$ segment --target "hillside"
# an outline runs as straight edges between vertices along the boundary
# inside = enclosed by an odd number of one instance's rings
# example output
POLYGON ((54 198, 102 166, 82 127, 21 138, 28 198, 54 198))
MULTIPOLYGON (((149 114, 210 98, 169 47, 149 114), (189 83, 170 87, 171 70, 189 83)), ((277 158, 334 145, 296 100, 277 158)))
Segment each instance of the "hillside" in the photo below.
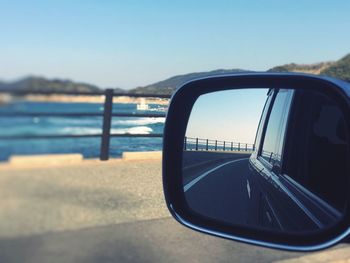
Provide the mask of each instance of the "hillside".
MULTIPOLYGON (((55 79, 48 79, 41 77, 28 77, 12 82, 6 82, 0 81, 0 90, 21 91, 48 92, 100 92, 104 90, 94 85, 67 80, 55 79)), ((198 72, 174 76, 164 80, 148 85, 142 87, 138 87, 127 91, 122 89, 116 88, 114 90, 119 93, 133 93, 144 94, 148 93, 157 94, 172 94, 178 87, 191 80, 215 75, 236 74, 234 73, 253 72, 240 69, 219 69, 207 72, 198 72)), ((312 64, 299 64, 293 63, 277 66, 270 69, 266 72, 299 72, 332 76, 350 82, 350 54, 349 54, 337 61, 316 63, 312 64)))
POLYGON ((229 74, 247 72, 251 72, 246 70, 238 69, 230 69, 228 70, 221 69, 207 72, 199 72, 180 75, 175 76, 162 81, 158 82, 142 87, 140 87, 130 90, 130 93, 145 93, 166 94, 171 94, 179 87, 185 83, 191 80, 215 75, 222 75, 229 74))
POLYGON ((331 62, 324 62, 312 64, 298 64, 292 63, 274 67, 268 70, 268 72, 298 72, 329 76, 341 79, 350 82, 350 54, 349 54, 337 61, 331 62))
POLYGON ((267 72, 299 72, 313 74, 319 74, 324 70, 329 67, 331 66, 336 62, 320 62, 322 63, 306 64, 300 64, 292 63, 274 67, 268 70, 267 72))
MULTIPOLYGON (((322 75, 326 75, 342 79, 346 81, 350 81, 350 54, 337 61, 332 61, 309 64, 299 64, 293 63, 277 66, 270 69, 266 72, 299 72, 311 74, 322 75)), ((143 87, 140 87, 130 90, 130 92, 135 93, 145 93, 166 94, 170 94, 174 92, 178 87, 191 80, 204 77, 215 75, 219 75, 239 73, 246 72, 253 72, 239 69, 225 70, 221 69, 207 72, 200 72, 181 75, 178 75, 159 82, 154 83, 143 87)))
MULTIPOLYGON (((28 77, 12 82, 0 82, 0 90, 17 91, 47 92, 81 92, 85 93, 94 92, 98 92, 102 91, 100 88, 94 85, 83 83, 78 82, 74 82, 70 80, 52 79, 48 79, 41 77, 36 77, 32 76, 28 77)), ((124 90, 118 89, 115 90, 119 92, 124 90)))
POLYGON ((325 75, 335 77, 350 82, 350 54, 349 54, 344 57, 331 65, 323 70, 321 72, 322 75, 325 75))

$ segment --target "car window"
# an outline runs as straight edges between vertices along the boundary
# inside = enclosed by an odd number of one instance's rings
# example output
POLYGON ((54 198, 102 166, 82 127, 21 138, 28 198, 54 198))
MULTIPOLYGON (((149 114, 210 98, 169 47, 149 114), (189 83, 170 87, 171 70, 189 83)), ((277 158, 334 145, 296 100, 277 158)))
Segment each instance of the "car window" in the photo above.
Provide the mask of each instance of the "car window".
POLYGON ((264 106, 263 112, 262 112, 258 127, 258 128, 255 140, 254 145, 256 149, 259 149, 260 147, 261 138, 265 124, 265 122, 270 106, 273 96, 274 93, 272 89, 268 91, 268 97, 264 106))
POLYGON ((291 101, 293 92, 292 90, 288 90, 280 89, 274 101, 274 103, 270 115, 267 126, 262 149, 261 156, 264 160, 272 164, 278 165, 281 160, 283 144, 284 133, 286 126, 291 101))

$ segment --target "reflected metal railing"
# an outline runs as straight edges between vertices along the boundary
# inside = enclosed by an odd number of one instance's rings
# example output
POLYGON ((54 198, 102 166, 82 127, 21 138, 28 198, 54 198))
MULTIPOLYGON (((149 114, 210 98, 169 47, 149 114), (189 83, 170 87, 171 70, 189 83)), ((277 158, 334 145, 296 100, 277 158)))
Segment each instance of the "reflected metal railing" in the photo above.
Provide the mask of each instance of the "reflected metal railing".
POLYGON ((262 150, 261 153, 261 157, 263 157, 266 161, 270 163, 273 162, 277 162, 275 161, 279 162, 281 161, 282 155, 277 153, 264 150, 262 150))
POLYGON ((184 142, 184 150, 197 151, 250 151, 254 151, 255 149, 255 144, 237 142, 221 140, 205 139, 201 138, 185 137, 184 142))
POLYGON ((62 92, 40 91, 12 91, 6 90, 0 91, 1 94, 8 94, 12 96, 39 95, 63 95, 104 96, 104 103, 103 112, 99 113, 93 112, 79 112, 81 113, 71 112, 60 113, 54 112, 0 112, 0 117, 81 117, 103 117, 102 128, 102 133, 86 134, 51 134, 29 135, 0 135, 0 140, 38 139, 78 138, 101 137, 100 152, 100 160, 109 160, 109 155, 110 137, 138 137, 163 138, 163 133, 141 134, 134 134, 126 133, 122 134, 118 133, 111 133, 111 122, 113 117, 140 117, 161 118, 165 118, 166 114, 151 114, 147 113, 143 114, 135 113, 113 113, 113 97, 120 97, 145 98, 152 98, 169 99, 172 95, 150 94, 140 94, 116 93, 112 88, 95 92, 72 92, 66 91, 62 92))

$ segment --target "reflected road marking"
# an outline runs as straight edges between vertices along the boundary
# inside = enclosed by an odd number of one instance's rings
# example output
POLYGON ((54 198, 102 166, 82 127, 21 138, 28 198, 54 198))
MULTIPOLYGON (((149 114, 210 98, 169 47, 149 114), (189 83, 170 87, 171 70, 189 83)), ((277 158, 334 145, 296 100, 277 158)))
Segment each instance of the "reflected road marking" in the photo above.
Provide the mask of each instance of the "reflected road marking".
POLYGON ((215 171, 221 168, 226 165, 237 162, 249 159, 250 158, 240 158, 242 159, 238 159, 231 161, 229 161, 213 168, 207 171, 196 178, 194 179, 190 182, 184 186, 184 192, 186 192, 193 186, 208 175, 214 171, 215 171))
POLYGON ((249 200, 250 198, 251 189, 250 186, 249 181, 247 179, 247 189, 249 200))

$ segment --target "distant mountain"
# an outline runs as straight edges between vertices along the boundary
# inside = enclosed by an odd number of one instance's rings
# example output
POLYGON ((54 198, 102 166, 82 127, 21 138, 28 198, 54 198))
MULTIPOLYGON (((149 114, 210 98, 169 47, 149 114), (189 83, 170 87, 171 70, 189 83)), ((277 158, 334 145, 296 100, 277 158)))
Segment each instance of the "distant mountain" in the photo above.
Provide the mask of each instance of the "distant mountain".
POLYGON ((268 72, 298 72, 329 76, 338 78, 350 82, 350 54, 349 54, 337 61, 329 62, 324 62, 312 64, 298 64, 292 63, 274 67, 268 70, 268 72))
MULTIPOLYGON (((48 79, 41 77, 30 76, 13 82, 4 82, 0 81, 0 90, 15 91, 20 91, 43 92, 80 92, 84 93, 95 92, 99 92, 104 91, 98 87, 94 85, 83 83, 78 82, 74 82, 70 80, 54 79, 48 79)), ((118 88, 114 88, 115 92, 125 93, 125 90, 118 88)))
POLYGON ((322 70, 320 74, 335 77, 350 82, 350 54, 349 54, 344 57, 331 65, 323 70, 322 70))
POLYGON ((0 83, 0 90, 21 91, 47 92, 95 92, 102 91, 98 87, 90 84, 80 83, 75 82, 68 80, 54 79, 50 80, 42 77, 36 77, 30 76, 32 77, 28 77, 12 82, 6 83, 4 82, 0 83))
POLYGON ((322 63, 306 64, 300 64, 292 63, 274 67, 268 70, 267 72, 299 72, 313 74, 319 74, 325 69, 334 64, 336 62, 320 62, 322 63))
POLYGON ((146 86, 133 89, 128 92, 133 93, 141 93, 164 94, 171 94, 179 87, 185 83, 189 81, 194 79, 212 76, 217 75, 221 75, 238 73, 249 72, 253 71, 249 71, 240 69, 229 69, 227 70, 223 69, 213 70, 215 71, 191 73, 182 75, 178 75, 159 82, 154 83, 146 86))
MULTIPOLYGON (((67 80, 57 79, 48 79, 41 77, 30 76, 13 82, 6 82, 0 81, 0 90, 25 91, 46 92, 99 92, 104 90, 94 85, 67 80)), ((254 72, 240 69, 219 69, 214 71, 192 73, 174 76, 164 80, 148 85, 142 87, 138 87, 127 91, 119 88, 115 88, 114 91, 119 93, 158 94, 171 94, 179 87, 190 80, 217 75, 234 74, 239 73, 254 72)), ((299 72, 324 75, 336 77, 350 82, 350 54, 337 61, 324 62, 311 64, 300 64, 292 63, 274 67, 268 70, 268 72, 299 72)))
MULTIPOLYGON (((333 61, 323 62, 311 64, 299 64, 293 63, 277 66, 270 69, 266 72, 299 72, 311 74, 322 75, 326 75, 331 76, 342 79, 346 81, 350 81, 350 54, 337 61, 333 61)), ((194 79, 216 75, 234 74, 236 73, 253 72, 249 71, 240 69, 230 69, 228 70, 220 69, 215 71, 203 72, 191 73, 182 75, 178 75, 159 82, 154 83, 146 86, 136 88, 129 91, 129 92, 134 93, 143 93, 166 94, 171 94, 179 87, 185 83, 189 81, 194 79)))

